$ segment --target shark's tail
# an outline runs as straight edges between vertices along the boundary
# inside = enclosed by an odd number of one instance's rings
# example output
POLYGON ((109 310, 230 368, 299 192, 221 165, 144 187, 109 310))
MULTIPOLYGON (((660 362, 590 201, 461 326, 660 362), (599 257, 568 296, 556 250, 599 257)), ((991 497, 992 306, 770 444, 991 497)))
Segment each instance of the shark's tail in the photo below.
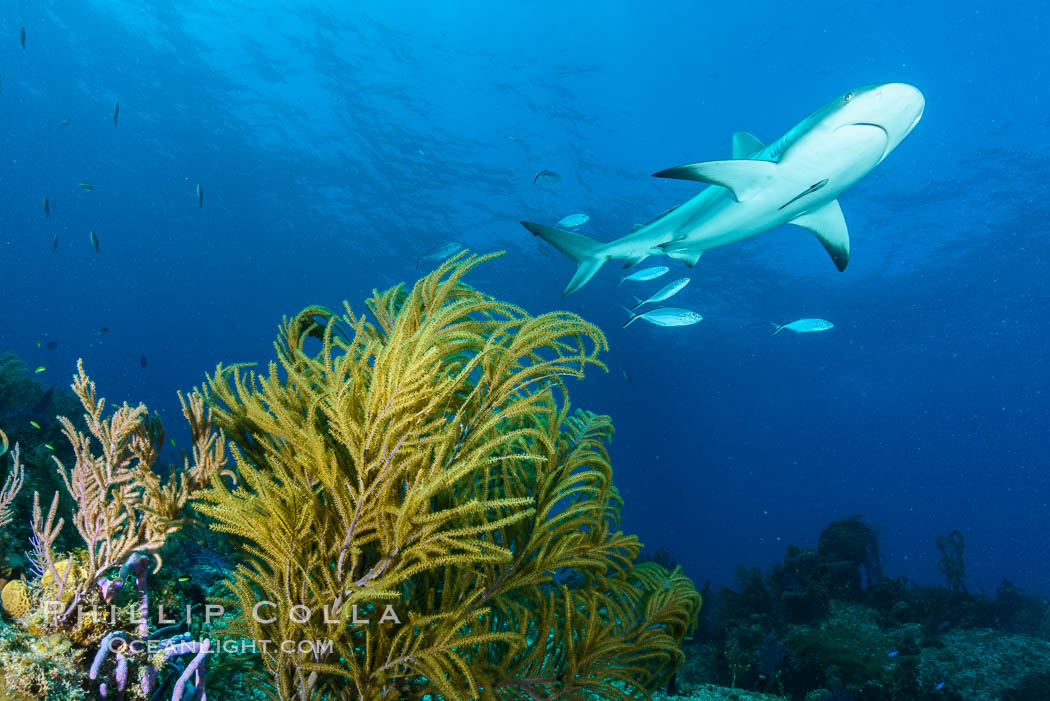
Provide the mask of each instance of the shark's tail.
POLYGON ((771 336, 776 334, 783 329, 785 325, 780 325, 774 322, 770 322, 773 328, 770 334, 771 336))
POLYGON ((596 252, 604 244, 596 240, 580 234, 552 227, 530 222, 520 222, 523 226, 535 235, 548 242, 578 265, 577 271, 564 290, 563 294, 568 295, 578 290, 590 280, 600 269, 607 259, 596 252))

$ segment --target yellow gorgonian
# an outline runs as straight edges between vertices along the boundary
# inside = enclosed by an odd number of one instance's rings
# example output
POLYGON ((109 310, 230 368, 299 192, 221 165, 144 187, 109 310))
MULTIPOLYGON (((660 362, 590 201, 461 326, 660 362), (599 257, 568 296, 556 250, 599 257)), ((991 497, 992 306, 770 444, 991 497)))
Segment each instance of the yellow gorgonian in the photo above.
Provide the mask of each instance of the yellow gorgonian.
POLYGON ((600 329, 569 312, 533 315, 472 288, 461 279, 488 258, 460 254, 407 290, 400 285, 368 299, 370 318, 346 306, 342 315, 314 306, 284 322, 275 345, 278 359, 263 373, 243 365, 219 366, 201 391, 233 448, 238 482, 215 477, 198 507, 215 529, 232 535, 243 558, 228 580, 232 603, 242 612, 232 630, 258 640, 288 641, 262 654, 275 698, 443 699, 579 698, 590 691, 604 698, 634 698, 666 679, 682 661, 679 645, 699 609, 700 598, 688 578, 650 563, 635 567, 639 541, 618 530, 620 505, 605 447, 613 432, 608 417, 570 410, 564 380, 603 366, 596 356, 608 345, 600 329), (302 643, 332 641, 326 650, 302 643))

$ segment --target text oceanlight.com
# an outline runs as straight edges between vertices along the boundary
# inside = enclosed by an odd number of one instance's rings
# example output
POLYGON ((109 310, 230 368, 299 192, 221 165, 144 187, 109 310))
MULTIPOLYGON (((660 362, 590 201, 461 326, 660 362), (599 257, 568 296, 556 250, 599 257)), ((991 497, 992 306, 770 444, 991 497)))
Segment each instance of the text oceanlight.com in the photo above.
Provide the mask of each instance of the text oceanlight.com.
MULTIPOLYGON (((287 654, 314 655, 322 657, 332 653, 334 648, 333 640, 327 639, 282 640, 276 641, 267 639, 259 640, 240 638, 230 638, 230 639, 212 640, 208 650, 208 654, 219 652, 234 655, 272 654, 278 651, 287 654)), ((121 638, 115 637, 108 641, 109 652, 127 654, 145 654, 152 655, 165 652, 171 646, 169 641, 154 640, 134 641, 128 642, 121 638)))

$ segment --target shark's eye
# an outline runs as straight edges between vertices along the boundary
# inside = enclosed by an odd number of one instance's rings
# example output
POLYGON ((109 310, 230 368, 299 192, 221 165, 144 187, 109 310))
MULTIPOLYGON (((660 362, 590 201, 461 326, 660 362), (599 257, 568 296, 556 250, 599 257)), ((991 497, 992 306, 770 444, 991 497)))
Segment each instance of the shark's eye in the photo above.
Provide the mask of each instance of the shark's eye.
POLYGON ((854 95, 854 93, 853 92, 849 92, 845 94, 844 99, 845 102, 849 102, 853 99, 854 95))

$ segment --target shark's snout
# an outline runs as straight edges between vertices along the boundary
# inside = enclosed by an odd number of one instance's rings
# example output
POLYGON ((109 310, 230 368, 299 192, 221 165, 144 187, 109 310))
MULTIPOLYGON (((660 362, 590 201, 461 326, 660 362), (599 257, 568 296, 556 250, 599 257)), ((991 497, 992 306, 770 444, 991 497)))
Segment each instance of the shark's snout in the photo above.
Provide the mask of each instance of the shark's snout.
POLYGON ((904 83, 886 83, 877 86, 863 97, 863 106, 857 104, 858 110, 864 114, 863 122, 881 127, 886 133, 887 141, 883 158, 891 152, 915 127, 923 115, 925 106, 924 96, 916 87, 904 83))
POLYGON ((925 103, 923 94, 916 87, 903 83, 892 83, 882 86, 886 93, 884 97, 889 103, 896 106, 905 117, 909 117, 909 132, 918 122, 924 113, 925 103))

